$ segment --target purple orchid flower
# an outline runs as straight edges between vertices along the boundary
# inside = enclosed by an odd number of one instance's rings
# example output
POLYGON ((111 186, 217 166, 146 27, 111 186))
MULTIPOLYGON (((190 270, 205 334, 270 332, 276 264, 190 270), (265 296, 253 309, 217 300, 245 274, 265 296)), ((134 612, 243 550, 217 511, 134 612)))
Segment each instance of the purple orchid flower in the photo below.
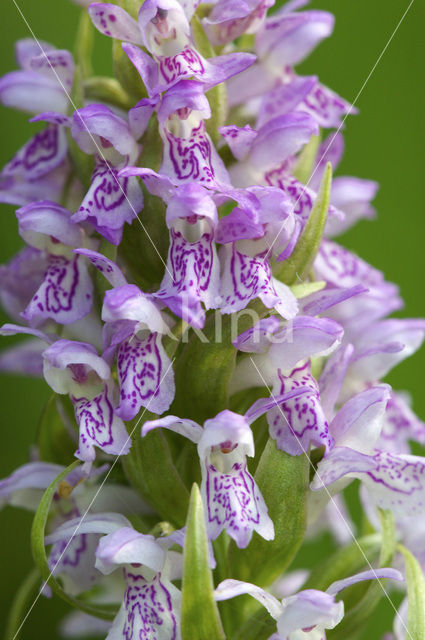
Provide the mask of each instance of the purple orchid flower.
POLYGON ((338 288, 351 288, 361 284, 367 288, 367 292, 349 299, 330 311, 329 314, 344 326, 346 339, 352 342, 361 334, 369 324, 403 307, 403 302, 399 295, 399 290, 396 285, 386 282, 382 273, 348 250, 329 240, 324 240, 314 263, 315 278, 327 282, 327 290, 334 290, 338 288))
POLYGON ((335 446, 318 465, 317 473, 311 485, 313 491, 323 490, 330 484, 332 492, 344 486, 353 478, 359 478, 367 489, 373 502, 383 509, 391 509, 395 514, 410 515, 423 512, 425 508, 425 464, 423 458, 402 454, 393 454, 377 448, 377 443, 381 433, 383 420, 390 393, 388 385, 381 385, 363 391, 346 402, 331 422, 330 431, 335 441, 335 446))
POLYGON ((254 529, 267 540, 274 538, 274 526, 267 513, 267 508, 259 490, 247 469, 246 456, 254 456, 254 446, 252 433, 248 422, 244 417, 226 410, 204 424, 204 428, 190 420, 182 420, 173 415, 158 420, 146 422, 142 429, 142 437, 155 428, 167 428, 184 436, 197 443, 202 473, 202 481, 201 490, 206 512, 207 531, 209 538, 214 539, 225 529, 230 536, 234 538, 239 547, 244 548, 249 544, 254 529))
POLYGON ((89 221, 97 231, 113 244, 119 244, 122 238, 122 230, 125 223, 131 224, 143 207, 143 195, 135 178, 118 176, 120 169, 136 161, 139 151, 139 147, 136 142, 129 124, 122 117, 117 115, 107 106, 100 104, 93 104, 74 112, 71 127, 71 133, 76 142, 84 152, 95 156, 95 167, 90 187, 79 208, 72 218, 74 222, 89 221))
POLYGON ((210 41, 215 46, 220 46, 228 43, 245 33, 252 34, 259 30, 265 19, 267 11, 270 7, 274 5, 275 0, 219 0, 213 7, 208 16, 201 21, 210 41))
POLYGON ((140 8, 138 22, 120 7, 107 3, 93 3, 88 10, 97 29, 106 35, 124 41, 123 49, 139 72, 151 96, 166 90, 182 80, 193 79, 210 87, 222 82, 251 66, 256 57, 247 53, 233 53, 206 59, 196 50, 192 37, 189 21, 195 9, 194 3, 186 3, 184 7, 176 0, 147 0, 140 8), (134 45, 142 45, 148 51, 149 55, 134 45))
MULTIPOLYGON (((254 443, 250 423, 280 400, 285 401, 285 396, 270 400, 258 409, 254 406, 249 414, 242 416, 226 409, 213 418, 206 421, 203 427, 191 420, 183 419, 170 415, 158 420, 148 421, 142 426, 142 438, 154 428, 167 428, 188 438, 197 445, 202 474, 201 492, 205 507, 205 513, 208 538, 215 540, 224 529, 235 541, 240 548, 244 548, 249 544, 254 530, 266 540, 274 539, 274 528, 262 496, 253 478, 247 468, 246 456, 254 456, 254 443)), ((306 386, 286 394, 287 399, 307 392, 306 386)))
MULTIPOLYGON (((211 110, 201 83, 190 80, 182 80, 166 92, 162 97, 158 96, 151 100, 145 99, 139 102, 130 112, 130 119, 133 129, 137 130, 138 136, 142 134, 152 113, 156 108, 159 125, 159 132, 163 141, 163 159, 159 174, 168 177, 176 185, 188 182, 196 182, 202 186, 213 189, 224 190, 229 189, 230 181, 227 171, 210 138, 206 131, 204 120, 211 117, 211 110)), ((134 166, 122 171, 120 175, 125 176, 137 174, 142 176, 144 173, 136 173, 134 166)))
POLYGON ((122 604, 107 636, 109 640, 116 640, 124 635, 129 639, 136 640, 149 624, 149 628, 155 631, 158 640, 177 640, 180 636, 180 620, 181 594, 170 580, 181 577, 181 555, 174 552, 167 552, 167 548, 176 541, 174 533, 170 537, 157 540, 152 536, 139 533, 123 517, 113 513, 102 513, 82 518, 75 518, 62 525, 45 540, 47 544, 54 542, 63 544, 73 536, 77 539, 90 534, 103 534, 97 545, 95 571, 108 575, 121 565, 126 587, 122 604))
MULTIPOLYGON (((21 70, 8 73, 0 79, 0 103, 34 114, 53 111, 64 115, 68 108, 68 93, 72 88, 74 65, 70 52, 57 50, 47 43, 24 38, 16 43, 16 57, 21 70)), ((70 166, 66 156, 68 148, 65 131, 61 121, 56 120, 32 137, 15 155, 0 173, 0 201, 20 205, 28 204, 34 200, 47 199, 59 201, 66 182, 70 174, 70 166)))
POLYGON ((96 553, 96 567, 105 574, 111 573, 117 566, 122 566, 126 585, 123 602, 107 636, 108 640, 116 640, 125 636, 130 640, 137 640, 148 624, 159 640, 180 640, 180 622, 181 592, 171 583, 169 576, 173 568, 166 565, 169 558, 161 544, 151 536, 141 534, 129 527, 127 527, 101 538, 96 553))
POLYGON ((416 442, 424 446, 425 442, 425 423, 417 417, 410 407, 410 399, 407 393, 397 392, 392 392, 391 396, 387 405, 381 434, 378 443, 379 447, 391 453, 410 453, 411 450, 409 441, 416 442))
MULTIPOLYGON (((101 575, 94 566, 96 547, 99 539, 99 535, 91 535, 90 526, 93 521, 102 518, 109 526, 110 531, 129 525, 128 520, 120 513, 85 514, 86 531, 79 533, 78 526, 82 514, 93 501, 92 497, 98 489, 99 475, 105 472, 105 466, 93 470, 88 476, 82 465, 71 472, 59 486, 56 494, 49 527, 55 531, 47 535, 45 541, 47 545, 53 545, 49 553, 49 566, 54 575, 60 575, 67 593, 76 595, 91 588, 98 582, 101 575)), ((17 469, 8 477, 0 481, 0 500, 9 504, 34 511, 48 486, 64 470, 63 466, 42 462, 32 462, 17 469)), ((146 507, 130 488, 122 485, 108 484, 103 492, 100 502, 96 501, 95 510, 107 508, 129 512, 133 509, 146 511, 146 507)), ((45 595, 49 595, 49 589, 44 589, 45 595)))
POLYGON ((72 222, 69 212, 55 203, 48 201, 40 201, 18 209, 16 213, 18 219, 20 235, 28 244, 46 255, 46 269, 41 283, 21 315, 32 326, 37 326, 49 319, 67 325, 81 319, 90 312, 93 300, 93 285, 83 260, 72 254, 72 247, 81 246, 84 240, 84 233, 80 227, 72 222))
POLYGON ((131 445, 124 423, 116 414, 116 398, 115 387, 108 364, 96 354, 96 350, 91 345, 67 340, 58 340, 43 353, 45 379, 55 392, 61 394, 69 394, 74 407, 77 422, 79 426, 79 446, 75 455, 85 462, 92 462, 95 457, 94 445, 111 455, 126 455, 131 445))
MULTIPOLYGON (((233 344, 241 351, 255 354, 243 360, 237 365, 231 387, 233 392, 247 387, 270 385, 274 386, 270 397, 279 397, 299 388, 306 388, 309 392, 301 396, 279 402, 267 412, 270 436, 275 440, 278 447, 291 455, 300 455, 308 451, 311 445, 318 447, 324 446, 327 451, 333 446, 333 439, 329 431, 327 416, 322 408, 318 384, 311 374, 309 358, 330 353, 340 344, 342 337, 342 328, 334 321, 324 318, 312 318, 300 316, 282 328, 279 320, 275 317, 265 319, 239 336, 233 344)), ((260 407, 267 401, 263 399, 254 404, 255 408, 260 407)))
POLYGON ((161 197, 167 205, 166 222, 170 232, 170 244, 164 276, 159 291, 154 294, 158 300, 168 306, 170 310, 196 328, 201 328, 205 321, 205 313, 202 307, 202 302, 206 309, 217 308, 219 300, 219 267, 214 240, 214 229, 217 224, 217 209, 211 193, 195 182, 188 182, 176 187, 167 176, 146 169, 130 168, 123 172, 127 175, 137 175, 143 180, 148 190, 153 194, 161 197))
POLYGON ((215 591, 215 599, 219 601, 226 600, 244 594, 250 595, 260 602, 277 622, 277 634, 272 635, 270 640, 297 640, 302 637, 306 640, 326 640, 325 630, 334 628, 342 619, 344 615, 344 605, 343 601, 336 602, 335 597, 340 591, 361 581, 386 578, 394 580, 402 581, 403 577, 397 570, 389 568, 380 569, 365 571, 345 579, 332 583, 325 592, 311 589, 301 591, 294 595, 284 598, 281 603, 274 596, 253 584, 231 579, 225 580, 219 584, 215 591))
POLYGON ((72 89, 74 66, 72 55, 67 50, 58 50, 48 43, 28 39, 18 40, 16 47, 16 58, 21 69, 7 74, 0 79, 0 102, 4 105, 35 114, 47 111, 55 111, 66 115, 68 108, 69 102, 67 93, 72 89))
POLYGON ((288 72, 288 76, 285 83, 265 94, 261 102, 257 122, 258 129, 271 119, 293 111, 307 112, 321 128, 337 128, 343 126, 343 117, 352 113, 358 113, 356 109, 337 94, 318 82, 317 77, 300 77, 288 72))
POLYGON ((6 264, 0 266, 0 301, 3 308, 9 316, 15 320, 21 320, 21 314, 30 302, 34 294, 43 281, 44 276, 47 266, 47 257, 45 252, 33 247, 28 246, 21 250, 6 264))
MULTIPOLYGON (((318 133, 317 124, 309 114, 298 111, 293 111, 284 115, 273 118, 256 131, 248 125, 242 128, 234 126, 220 127, 220 132, 225 139, 238 162, 230 167, 229 172, 233 184, 237 187, 248 187, 252 185, 265 185, 282 190, 291 203, 291 211, 303 226, 311 213, 317 194, 309 187, 303 184, 290 174, 294 166, 295 154, 307 143, 312 136, 318 133)), ((330 218, 344 219, 344 214, 331 204, 328 212, 330 218)))
POLYGON ((308 114, 299 112, 293 112, 272 119, 257 131, 253 130, 247 125, 243 128, 239 128, 233 125, 219 128, 220 132, 228 144, 235 158, 239 161, 237 165, 231 167, 230 174, 234 185, 238 187, 247 187, 251 185, 264 184, 268 182, 266 177, 272 170, 286 162, 308 142, 311 136, 318 133, 318 126, 308 114))
POLYGON ((168 332, 168 326, 152 296, 144 294, 136 285, 128 284, 123 274, 115 264, 97 252, 77 249, 77 253, 86 256, 101 271, 113 287, 105 293, 102 311, 102 318, 105 323, 104 334, 105 358, 111 363, 116 353, 120 401, 115 410, 116 415, 125 420, 130 420, 137 414, 142 406, 159 415, 169 409, 175 393, 174 376, 171 362, 162 345, 162 336, 168 332))
POLYGON ((229 104, 233 106, 244 103, 285 83, 292 75, 292 66, 298 64, 316 47, 319 42, 330 35, 333 29, 334 19, 331 14, 323 11, 306 11, 298 13, 283 9, 273 16, 266 19, 256 36, 255 43, 255 52, 257 56, 257 62, 244 72, 229 81, 229 104))

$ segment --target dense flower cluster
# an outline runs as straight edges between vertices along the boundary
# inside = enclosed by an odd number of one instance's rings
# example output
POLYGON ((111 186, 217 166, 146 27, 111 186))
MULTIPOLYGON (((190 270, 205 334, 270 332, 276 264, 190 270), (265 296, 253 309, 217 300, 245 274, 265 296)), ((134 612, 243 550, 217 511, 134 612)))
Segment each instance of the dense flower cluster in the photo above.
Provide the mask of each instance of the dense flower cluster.
MULTIPOLYGON (((43 578, 42 595, 58 593, 83 610, 66 618, 61 632, 70 638, 84 629, 112 640, 245 639, 320 640, 330 628, 350 639, 350 620, 378 597, 373 583, 362 586, 355 599, 337 594, 360 581, 381 580, 403 581, 398 554, 391 569, 397 539, 425 566, 425 459, 411 454, 411 441, 425 445, 425 425, 413 414, 406 396, 381 382, 391 368, 418 349, 425 335, 425 320, 390 318, 403 304, 396 285, 333 239, 360 219, 372 217, 377 183, 353 177, 331 177, 345 149, 341 129, 354 108, 313 76, 298 76, 294 68, 334 29, 332 14, 301 8, 309 2, 296 0, 275 8, 273 0, 218 0, 212 4, 191 0, 123 0, 114 4, 79 1, 87 42, 80 42, 81 58, 44 42, 25 39, 16 43, 18 69, 0 79, 0 103, 30 113, 32 121, 44 124, 0 172, 0 201, 14 205, 24 249, 0 269, 0 301, 14 323, 2 326, 2 335, 25 334, 30 336, 0 354, 1 370, 43 377, 54 393, 31 461, 0 482, 2 501, 37 511, 33 535, 47 507, 48 514, 41 529, 48 555, 33 554, 43 578), (312 540, 324 527, 333 533, 339 559, 308 575, 283 574, 304 538, 312 540), (348 556, 355 540, 342 491, 355 479, 360 480, 360 494, 367 520, 365 531, 378 547, 355 562, 348 556), (87 75, 88 39, 95 29, 112 39, 116 79, 87 75), (269 613, 236 599, 229 617, 224 601, 242 594, 252 595, 269 613), (66 470, 74 456, 83 463, 66 470), (201 513, 194 528, 196 503, 201 513)), ((394 626, 397 639, 408 637, 404 604, 394 626)))

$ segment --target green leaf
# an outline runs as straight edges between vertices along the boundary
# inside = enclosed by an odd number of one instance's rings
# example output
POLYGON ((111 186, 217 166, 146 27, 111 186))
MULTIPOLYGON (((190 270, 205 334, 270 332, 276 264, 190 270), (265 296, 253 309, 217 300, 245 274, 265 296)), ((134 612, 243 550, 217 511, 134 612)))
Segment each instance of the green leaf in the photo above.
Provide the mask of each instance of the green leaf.
POLYGON ((182 640, 224 640, 224 634, 213 592, 214 588, 211 570, 209 566, 208 544, 202 500, 198 486, 194 484, 192 488, 186 526, 182 591, 182 609, 181 628, 182 640))
POLYGON ((98 606, 90 604, 69 596, 63 589, 51 572, 48 563, 44 541, 46 524, 48 519, 52 500, 59 485, 80 462, 76 460, 57 476, 57 477, 48 487, 41 500, 34 517, 31 534, 31 542, 33 558, 40 572, 42 579, 49 585, 53 592, 69 604, 91 615, 108 620, 113 620, 116 614, 116 608, 108 605, 98 606))
POLYGON ((307 184, 311 174, 317 154, 321 139, 319 135, 313 135, 305 146, 300 154, 299 154, 297 163, 293 172, 293 174, 301 183, 307 184))
POLYGON ((425 640, 425 578, 422 568, 417 560, 410 551, 400 544, 396 548, 402 553, 405 562, 407 587, 408 605, 407 631, 406 636, 415 640, 425 640))
POLYGON ((320 247, 328 213, 330 198, 332 171, 331 163, 327 163, 319 191, 313 208, 297 244, 291 256, 280 264, 274 274, 281 281, 289 285, 297 284, 299 282, 303 283, 310 271, 317 253, 320 247))
POLYGON ((255 475, 255 479, 263 496, 275 528, 275 540, 267 541, 254 532, 253 538, 247 550, 238 549, 232 541, 230 548, 230 563, 233 577, 263 586, 271 584, 276 578, 280 576, 293 559, 302 542, 306 526, 306 496, 310 463, 307 455, 291 456, 278 449, 274 440, 270 438, 261 457, 255 475))
POLYGON ((40 580, 40 575, 38 570, 34 568, 25 579, 20 586, 15 595, 7 617, 5 634, 4 635, 4 640, 18 640, 21 627, 31 605, 31 601, 39 588, 40 580))
MULTIPOLYGON (((224 125, 227 111, 227 93, 225 83, 222 82, 208 91, 208 99, 211 109, 211 118, 206 121, 206 129, 215 145, 221 138, 217 127, 224 125)), ((191 26, 196 48, 203 57, 208 58, 215 57, 215 52, 203 28, 198 15, 195 14, 192 19, 191 26)))
MULTIPOLYGON (((184 526, 189 502, 189 493, 182 479, 175 466, 169 445, 164 433, 158 429, 152 431, 142 438, 140 434, 141 425, 137 425, 132 438, 132 446, 128 455, 123 458, 123 465, 128 478, 131 483, 141 496, 155 508, 162 519, 170 522, 180 527, 184 526)), ((128 423, 129 434, 138 420, 128 423)), ((146 419, 151 419, 156 416, 145 411, 146 419)))
MULTIPOLYGON (((71 436, 64 423, 69 416, 72 424, 76 424, 73 415, 68 416, 66 404, 68 398, 64 399, 55 394, 53 394, 46 404, 39 423, 36 440, 41 461, 53 462, 59 464, 68 465, 73 458, 77 443, 71 436)), ((75 434, 77 438, 77 432, 75 429, 75 434)))
MULTIPOLYGON (((386 581, 381 579, 368 582, 363 582, 343 590, 342 597, 345 607, 345 614, 341 623, 333 630, 327 632, 329 640, 346 640, 357 637, 370 618, 379 602, 385 594, 383 587, 386 581)), ((396 544, 396 536, 393 516, 391 512, 379 510, 381 525, 381 547, 379 557, 379 567, 391 567, 396 544)), ((349 576, 348 571, 344 577, 349 576)), ((371 567, 367 563, 367 569, 371 567)))

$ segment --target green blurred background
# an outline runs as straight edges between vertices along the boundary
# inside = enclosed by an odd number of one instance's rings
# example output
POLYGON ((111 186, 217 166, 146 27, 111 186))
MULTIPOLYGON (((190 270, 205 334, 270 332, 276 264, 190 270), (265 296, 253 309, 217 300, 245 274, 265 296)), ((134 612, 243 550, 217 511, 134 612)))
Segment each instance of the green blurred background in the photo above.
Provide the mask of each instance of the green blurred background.
MULTIPOLYGON (((425 316, 423 281, 425 273, 424 230, 424 118, 425 86, 423 78, 425 6, 420 0, 415 1, 357 101, 361 115, 349 118, 346 129, 346 156, 337 174, 358 176, 377 180, 381 187, 375 202, 379 215, 378 220, 360 223, 342 238, 345 245, 385 272, 387 279, 399 283, 406 305, 403 316, 425 316)), ((407 0, 325 0, 311 3, 312 8, 331 10, 336 16, 335 35, 323 43, 298 70, 304 74, 317 73, 323 82, 351 101, 355 98, 407 7, 407 0)), ((0 478, 27 461, 41 410, 48 396, 47 386, 40 381, 1 376, 1 424, 6 437, 1 448, 0 478)), ((1 536, 0 557, 2 580, 0 591, 0 611, 7 612, 13 594, 31 567, 29 544, 31 515, 6 507, 0 515, 1 536)), ((18 0, 18 4, 37 38, 50 42, 59 48, 72 49, 80 9, 67 0, 18 0)), ((13 44, 16 39, 30 36, 29 31, 12 0, 2 0, 0 12, 2 35, 0 42, 0 75, 15 68, 13 44)), ((388 380, 396 389, 406 389, 411 392, 417 414, 425 419, 424 367, 425 349, 393 370, 388 380)), ((28 116, 1 107, 1 129, 0 166, 4 165, 36 128, 28 123, 28 116)), ((56 623, 66 608, 61 602, 50 603, 42 596, 32 611, 20 637, 25 640, 41 637, 48 640, 57 638, 56 623)), ((6 262, 22 245, 12 207, 0 204, 2 216, 0 243, 1 262, 6 262)), ((373 640, 390 628, 393 615, 389 602, 381 604, 363 639, 373 640)), ((95 73, 108 73, 111 68, 109 39, 98 36, 95 57, 95 73)))

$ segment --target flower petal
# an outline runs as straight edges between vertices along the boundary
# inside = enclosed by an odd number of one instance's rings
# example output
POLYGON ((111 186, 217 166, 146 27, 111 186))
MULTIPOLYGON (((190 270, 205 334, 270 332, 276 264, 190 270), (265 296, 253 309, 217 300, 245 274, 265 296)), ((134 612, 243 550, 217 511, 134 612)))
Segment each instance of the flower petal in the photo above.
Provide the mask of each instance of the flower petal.
POLYGON ((117 415, 126 420, 133 418, 143 406, 153 413, 163 414, 170 406, 175 394, 174 375, 170 360, 162 346, 160 337, 157 333, 153 333, 143 340, 135 337, 122 343, 118 349, 117 360, 118 375, 120 390, 120 403, 116 411, 117 415))
POLYGON ((194 421, 187 419, 181 419, 176 416, 170 415, 160 419, 151 421, 147 421, 143 424, 141 435, 143 437, 152 430, 156 428, 167 428, 189 439, 194 443, 198 443, 203 433, 203 428, 194 421))
POLYGON ((122 272, 116 264, 102 254, 92 250, 86 249, 75 249, 74 253, 81 255, 86 256, 91 262, 105 277, 113 287, 119 287, 128 284, 122 272))
POLYGON ((123 227, 126 222, 131 224, 143 207, 143 195, 136 178, 118 177, 118 170, 106 163, 98 162, 92 177, 91 185, 78 210, 72 217, 73 222, 82 222, 86 220, 92 224, 97 231, 113 244, 117 245, 121 242, 123 227))
POLYGON ((138 23, 123 9, 113 4, 107 3, 91 3, 88 10, 93 23, 98 30, 105 35, 121 40, 138 44, 143 44, 142 39, 138 23))
POLYGON ((386 407, 390 397, 391 388, 387 385, 382 385, 370 388, 356 395, 345 403, 333 420, 330 426, 332 434, 338 446, 349 447, 368 454, 373 448, 380 435, 386 407))
POLYGON ((129 452, 131 445, 131 438, 128 434, 123 422, 115 413, 114 391, 115 387, 112 381, 108 381, 102 393, 92 399, 72 397, 77 422, 79 426, 79 445, 75 455, 80 459, 86 462, 92 462, 95 458, 95 445, 107 454, 116 455, 125 455, 129 452))
POLYGON ((220 601, 226 600, 241 595, 246 594, 250 595, 263 605, 276 621, 282 612, 282 606, 276 598, 256 585, 250 583, 232 579, 226 579, 218 585, 214 593, 215 600, 220 601))
POLYGON ((51 255, 48 260, 48 264, 43 281, 25 310, 21 315, 31 326, 36 326, 50 318, 61 324, 71 324, 83 318, 90 312, 93 302, 93 285, 84 262, 77 255, 72 261, 64 257, 51 255))
POLYGON ((161 571, 165 560, 165 553, 152 535, 144 535, 129 527, 122 527, 117 530, 101 538, 96 553, 96 565, 99 570, 106 574, 110 573, 116 568, 114 565, 137 563, 143 564, 155 571, 161 571))

